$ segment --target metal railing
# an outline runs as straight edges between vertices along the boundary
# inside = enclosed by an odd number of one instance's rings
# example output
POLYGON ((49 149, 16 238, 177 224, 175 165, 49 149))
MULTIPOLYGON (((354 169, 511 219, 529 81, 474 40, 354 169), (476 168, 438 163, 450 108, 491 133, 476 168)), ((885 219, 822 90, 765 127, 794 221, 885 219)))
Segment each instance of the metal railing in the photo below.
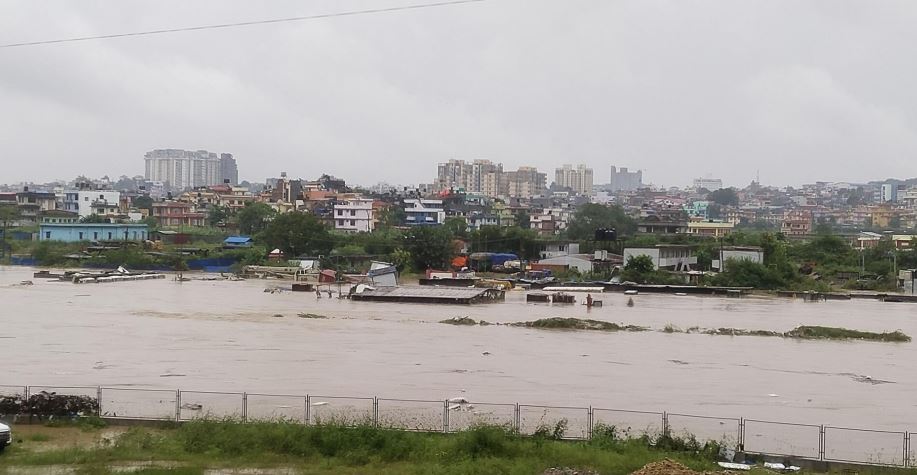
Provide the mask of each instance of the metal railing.
POLYGON ((664 436, 696 440, 700 444, 710 441, 748 453, 815 460, 903 467, 917 466, 917 448, 910 444, 914 432, 876 430, 701 415, 588 407, 550 406, 441 400, 395 399, 375 397, 332 396, 316 394, 281 394, 124 388, 93 386, 24 386, 0 385, 0 398, 16 398, 23 401, 21 412, 28 412, 24 401, 41 392, 88 397, 98 402, 98 416, 120 419, 158 420, 179 422, 205 418, 232 418, 245 421, 287 421, 309 424, 367 425, 411 431, 453 433, 482 425, 498 425, 523 435, 541 434, 571 440, 590 440, 599 431, 603 434, 613 433, 617 437, 647 437, 654 439, 664 436))

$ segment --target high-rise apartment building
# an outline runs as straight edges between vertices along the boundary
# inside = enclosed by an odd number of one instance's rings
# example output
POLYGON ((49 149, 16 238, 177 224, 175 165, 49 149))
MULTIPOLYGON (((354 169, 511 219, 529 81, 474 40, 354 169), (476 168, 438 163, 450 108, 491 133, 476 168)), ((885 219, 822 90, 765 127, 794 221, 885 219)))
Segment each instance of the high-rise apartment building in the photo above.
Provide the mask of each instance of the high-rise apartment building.
POLYGON ((722 180, 714 178, 697 178, 693 180, 693 188, 696 190, 705 189, 709 191, 715 191, 723 188, 722 180))
POLYGON ((538 172, 536 167, 519 167, 517 171, 506 172, 502 173, 505 193, 501 194, 512 198, 529 199, 541 195, 546 189, 546 174, 538 172))
POLYGON ((584 164, 580 164, 574 169, 572 165, 566 164, 555 170, 555 185, 562 187, 569 188, 577 193, 581 195, 590 196, 593 192, 593 170, 584 164))
POLYGON ((642 170, 631 171, 626 167, 622 167, 619 169, 614 166, 611 166, 610 183, 609 187, 611 192, 626 191, 633 191, 642 187, 642 170))
POLYGON ((222 153, 220 156, 220 165, 221 183, 228 183, 232 185, 236 185, 239 184, 237 163, 232 154, 226 153, 222 153))
POLYGON ((460 190, 471 193, 480 193, 489 197, 498 197, 529 198, 541 194, 546 188, 546 175, 537 171, 535 167, 521 167, 516 171, 504 171, 502 164, 492 162, 488 160, 478 160, 468 163, 463 160, 453 160, 439 164, 435 189, 439 191, 451 189, 460 190))
POLYGON ((191 151, 175 149, 157 149, 145 154, 145 176, 146 180, 166 183, 171 189, 180 190, 211 185, 222 184, 225 174, 230 179, 238 177, 235 161, 230 154, 224 154, 225 160, 216 154, 205 150, 191 151), (227 170, 224 175, 223 166, 225 162, 227 170))

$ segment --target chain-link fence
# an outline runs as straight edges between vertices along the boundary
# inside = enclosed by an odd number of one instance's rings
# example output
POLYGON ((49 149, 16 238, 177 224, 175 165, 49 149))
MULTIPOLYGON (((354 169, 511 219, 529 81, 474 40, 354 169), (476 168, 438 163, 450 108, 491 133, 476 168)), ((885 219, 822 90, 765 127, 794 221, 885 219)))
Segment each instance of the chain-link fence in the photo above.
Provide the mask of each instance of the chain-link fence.
POLYGON ((171 390, 164 389, 113 388, 93 386, 28 386, 0 385, 0 416, 23 415, 42 417, 47 414, 34 414, 53 407, 55 416, 61 416, 61 408, 55 405, 56 400, 68 402, 65 408, 75 407, 71 415, 98 415, 109 418, 143 420, 188 421, 196 419, 230 419, 242 421, 282 421, 309 424, 368 425, 402 430, 432 432, 458 432, 480 426, 498 426, 520 434, 563 439, 586 440, 594 437, 645 438, 654 442, 664 435, 702 444, 709 442, 748 453, 819 460, 902 467, 917 466, 917 447, 911 447, 912 433, 700 415, 585 407, 547 406, 475 402, 460 398, 448 400, 420 400, 338 396, 171 390))

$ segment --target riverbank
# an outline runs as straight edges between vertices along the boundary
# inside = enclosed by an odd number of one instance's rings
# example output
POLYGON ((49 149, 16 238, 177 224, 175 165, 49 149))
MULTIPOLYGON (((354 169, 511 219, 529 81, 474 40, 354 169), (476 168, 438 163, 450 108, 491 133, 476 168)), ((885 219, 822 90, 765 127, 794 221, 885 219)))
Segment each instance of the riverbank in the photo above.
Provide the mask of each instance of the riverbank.
POLYGON ((79 473, 163 473, 202 474, 212 470, 229 470, 274 474, 300 473, 305 474, 492 474, 593 473, 605 475, 631 473, 649 463, 669 458, 701 471, 714 469, 717 446, 703 446, 695 442, 668 438, 663 440, 623 439, 609 427, 588 442, 556 441, 559 434, 554 427, 534 437, 521 437, 498 427, 484 426, 454 434, 417 433, 368 427, 310 426, 283 422, 245 424, 229 421, 196 421, 177 426, 117 428, 84 424, 78 427, 14 426, 16 443, 0 456, 0 462, 11 473, 26 473, 63 467, 79 473), (549 472, 551 468, 570 471, 549 472))

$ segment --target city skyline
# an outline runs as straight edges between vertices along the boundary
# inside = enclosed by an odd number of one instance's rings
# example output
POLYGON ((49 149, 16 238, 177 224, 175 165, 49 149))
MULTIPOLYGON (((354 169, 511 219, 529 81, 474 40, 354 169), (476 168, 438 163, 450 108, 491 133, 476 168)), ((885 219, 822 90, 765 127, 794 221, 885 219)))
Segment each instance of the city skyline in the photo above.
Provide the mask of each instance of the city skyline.
MULTIPOLYGON (((0 77, 0 99, 12 113, 0 115, 0 150, 5 164, 0 181, 47 180, 64 176, 143 172, 123 164, 161 144, 182 144, 232 151, 240 160, 240 177, 255 181, 281 170, 307 175, 318 170, 365 184, 376 181, 378 170, 366 164, 385 163, 385 180, 414 183, 428 180, 430 166, 450 158, 486 158, 512 166, 530 165, 549 172, 562 163, 583 163, 597 171, 616 163, 644 171, 647 182, 684 187, 696 176, 717 175, 728 186, 741 186, 760 175, 763 184, 796 185, 817 180, 858 182, 917 175, 911 164, 917 149, 917 98, 908 92, 917 72, 912 63, 884 53, 917 40, 917 5, 905 2, 825 4, 816 2, 682 3, 584 0, 575 9, 561 3, 491 0, 468 5, 289 24, 7 49, 0 51, 7 73, 0 77), (65 85, 56 79, 60 70, 68 71, 65 85), (499 26, 511 20, 516 24, 512 32, 499 26), (524 21, 514 21, 524 9, 524 21)), ((2 43, 150 29, 340 11, 341 4, 324 0, 307 5, 286 0, 265 6, 236 1, 138 3, 129 8, 111 0, 94 4, 7 2, 0 17, 2 43)), ((374 3, 355 0, 346 9, 367 8, 374 3)))

